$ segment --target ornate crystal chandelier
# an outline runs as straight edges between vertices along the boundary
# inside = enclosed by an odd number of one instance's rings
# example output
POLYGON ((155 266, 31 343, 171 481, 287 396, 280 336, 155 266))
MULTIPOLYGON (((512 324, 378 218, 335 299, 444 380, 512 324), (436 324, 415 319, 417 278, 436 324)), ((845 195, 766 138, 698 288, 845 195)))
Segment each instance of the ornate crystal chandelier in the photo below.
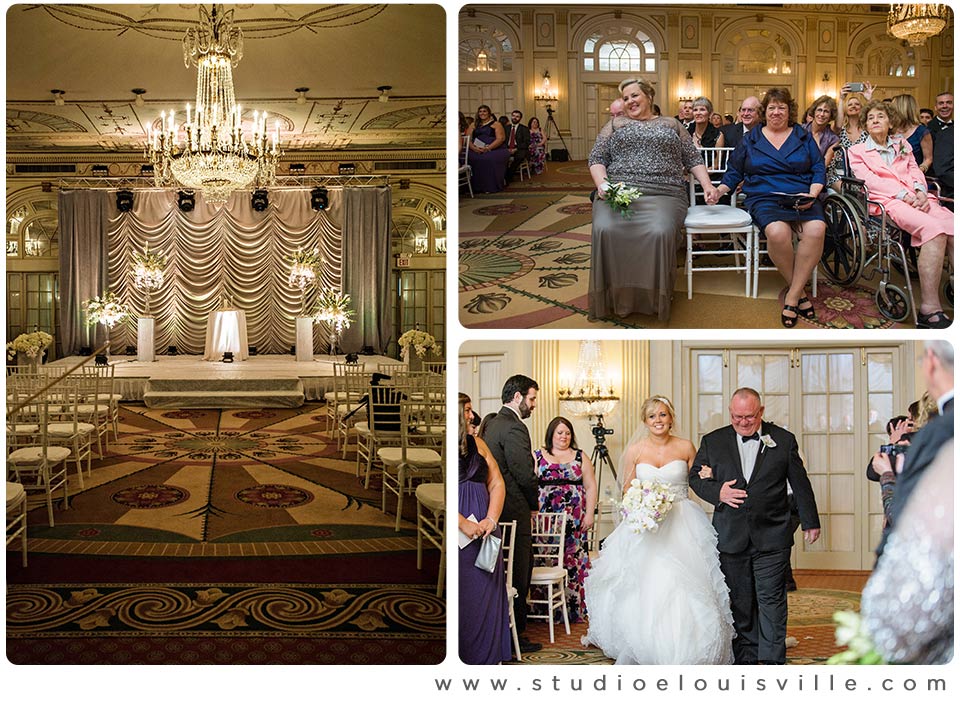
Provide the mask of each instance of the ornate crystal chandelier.
POLYGON ((906 40, 911 46, 922 46, 927 39, 940 33, 948 25, 950 9, 948 5, 937 3, 923 4, 892 4, 888 13, 887 32, 896 38, 906 40))
POLYGON ((194 65, 198 68, 195 112, 186 104, 186 122, 177 125, 175 111, 162 112, 158 132, 149 127, 146 155, 153 162, 155 183, 159 186, 180 186, 201 192, 208 203, 219 206, 226 202, 232 191, 269 186, 274 182, 279 155, 279 124, 275 120, 272 138, 267 131, 267 113, 254 112, 252 137, 249 142, 242 131, 242 110, 235 100, 232 71, 242 57, 242 30, 233 25, 233 10, 223 13, 222 6, 214 5, 209 13, 201 5, 199 25, 188 30, 183 40, 185 66, 194 65))
POLYGON ((600 341, 583 340, 580 345, 576 379, 571 385, 562 381, 558 393, 558 400, 567 403, 572 414, 579 417, 595 417, 611 413, 617 405, 619 397, 615 395, 614 389, 603 362, 600 341))

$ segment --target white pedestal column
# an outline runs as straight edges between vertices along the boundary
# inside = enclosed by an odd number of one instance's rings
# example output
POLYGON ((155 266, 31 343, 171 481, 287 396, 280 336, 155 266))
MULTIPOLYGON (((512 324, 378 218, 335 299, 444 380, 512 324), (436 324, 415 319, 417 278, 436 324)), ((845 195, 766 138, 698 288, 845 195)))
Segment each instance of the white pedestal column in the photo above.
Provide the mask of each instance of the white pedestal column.
POLYGON ((313 318, 309 317, 298 317, 296 320, 296 361, 303 362, 313 361, 314 357, 313 332, 313 318))
POLYGON ((137 358, 139 362, 151 362, 156 361, 155 348, 155 319, 152 317, 138 317, 137 354, 137 358))

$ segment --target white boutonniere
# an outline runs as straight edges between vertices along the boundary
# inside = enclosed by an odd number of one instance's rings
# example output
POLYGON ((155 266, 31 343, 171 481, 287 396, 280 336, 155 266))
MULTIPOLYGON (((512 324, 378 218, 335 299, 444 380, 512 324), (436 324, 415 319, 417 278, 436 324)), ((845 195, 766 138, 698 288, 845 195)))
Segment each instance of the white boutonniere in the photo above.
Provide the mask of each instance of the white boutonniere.
POLYGON ((768 433, 760 436, 760 439, 765 448, 775 448, 777 445, 768 433))

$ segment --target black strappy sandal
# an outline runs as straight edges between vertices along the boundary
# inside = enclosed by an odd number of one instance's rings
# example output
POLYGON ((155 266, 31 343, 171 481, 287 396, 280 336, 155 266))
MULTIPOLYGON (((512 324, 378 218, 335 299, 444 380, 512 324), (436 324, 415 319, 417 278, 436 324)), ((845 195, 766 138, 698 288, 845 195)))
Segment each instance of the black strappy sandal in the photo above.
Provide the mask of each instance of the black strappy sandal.
POLYGON ((797 309, 798 314, 809 320, 815 320, 817 316, 813 305, 805 295, 798 300, 797 309), (805 304, 809 304, 809 308, 801 308, 799 307, 805 304))
POLYGON ((799 318, 799 312, 797 306, 788 305, 784 305, 781 314, 781 323, 784 328, 794 328, 796 325, 799 318), (794 317, 789 317, 783 314, 787 311, 795 313, 794 317))

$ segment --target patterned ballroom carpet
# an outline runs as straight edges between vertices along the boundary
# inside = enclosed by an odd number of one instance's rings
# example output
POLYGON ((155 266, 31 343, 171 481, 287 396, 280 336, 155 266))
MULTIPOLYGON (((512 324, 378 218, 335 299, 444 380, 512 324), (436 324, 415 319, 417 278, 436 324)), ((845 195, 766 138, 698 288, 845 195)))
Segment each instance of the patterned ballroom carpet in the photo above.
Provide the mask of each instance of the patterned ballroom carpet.
MULTIPOLYGON (((16 664, 124 664, 283 663, 431 664, 442 661, 445 653, 445 601, 436 596, 437 550, 425 551, 424 569, 417 571, 415 528, 407 519, 397 534, 392 516, 380 512, 380 488, 364 490, 355 476, 353 452, 344 461, 325 433, 319 404, 296 409, 168 411, 123 407, 119 438, 65 511, 58 506, 55 528, 47 527, 44 508, 30 513, 30 566, 24 569, 13 551, 7 557, 7 655, 16 664)), ((415 508, 405 506, 405 518, 413 519, 415 508)))
MULTIPOLYGON (((870 573, 863 572, 825 572, 808 570, 795 572, 798 590, 788 594, 789 606, 788 635, 797 639, 797 645, 787 649, 787 665, 822 664, 832 655, 842 649, 835 645, 835 630, 831 615, 838 610, 859 610, 860 594, 870 573)), ((562 623, 555 627, 555 643, 549 644, 548 624, 539 621, 528 624, 527 635, 532 641, 544 644, 542 651, 524 655, 523 662, 511 661, 515 665, 613 664, 597 647, 582 645, 580 639, 587 631, 587 623, 571 623, 571 635, 565 635, 562 623)))
MULTIPOLYGON (((515 181, 501 193, 469 197, 461 195, 459 217, 459 320, 467 328, 771 328, 780 329, 782 279, 773 271, 760 271, 758 299, 744 297, 744 276, 735 272, 694 273, 694 297, 688 300, 682 250, 678 252, 678 271, 670 322, 664 323, 649 315, 588 321, 588 288, 591 251, 591 183, 585 162, 547 163, 547 172, 522 182, 515 181)), ((817 296, 811 299, 819 316, 817 322, 800 321, 799 328, 840 329, 912 327, 912 321, 898 325, 880 316, 875 301, 875 283, 863 281, 845 289, 839 289, 820 277, 817 296)))

